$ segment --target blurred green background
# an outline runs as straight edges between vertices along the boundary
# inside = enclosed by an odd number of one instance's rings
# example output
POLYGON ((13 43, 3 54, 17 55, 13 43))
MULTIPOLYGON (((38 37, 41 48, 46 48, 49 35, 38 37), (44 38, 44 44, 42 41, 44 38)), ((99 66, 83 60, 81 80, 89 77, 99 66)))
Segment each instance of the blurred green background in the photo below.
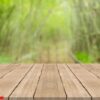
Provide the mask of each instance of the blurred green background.
POLYGON ((93 63, 100 62, 100 0, 0 0, 0 63, 7 63, 20 62, 29 63, 34 62, 43 63, 41 62, 50 63, 57 62, 61 63, 65 62, 66 63, 79 63, 77 62, 86 63, 93 63))

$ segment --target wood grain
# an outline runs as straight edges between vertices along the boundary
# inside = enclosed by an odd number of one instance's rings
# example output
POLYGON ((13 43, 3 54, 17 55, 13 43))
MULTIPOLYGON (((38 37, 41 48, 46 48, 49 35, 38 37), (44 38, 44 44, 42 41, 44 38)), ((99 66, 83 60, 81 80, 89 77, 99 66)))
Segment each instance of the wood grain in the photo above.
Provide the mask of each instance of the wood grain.
POLYGON ((5 64, 4 65, 0 65, 0 75, 4 77, 0 78, 0 96, 4 96, 5 98, 5 100, 100 100, 100 64, 66 64, 68 65, 62 64, 10 64, 9 66, 5 64))
POLYGON ((23 80, 18 86, 12 94, 9 99, 10 100, 16 100, 14 99, 21 100, 33 100, 33 95, 34 97, 35 91, 39 80, 39 76, 40 77, 43 65, 44 64, 36 64, 27 75, 23 80))
POLYGON ((82 66, 92 73, 99 78, 100 78, 100 64, 82 64, 82 66))
POLYGON ((68 64, 68 65, 71 70, 76 76, 87 90, 90 94, 92 96, 92 100, 100 100, 100 79, 99 79, 93 74, 87 70, 83 68, 84 67, 79 64, 72 64, 74 65, 70 64, 72 65, 68 64))
POLYGON ((64 92, 63 86, 61 82, 59 74, 57 68, 56 64, 45 64, 43 70, 40 80, 38 85, 34 99, 37 100, 66 100, 66 96, 64 92))
POLYGON ((64 87, 66 92, 67 98, 67 100, 91 100, 91 97, 90 96, 87 92, 82 85, 73 74, 65 64, 58 64, 58 67, 61 78, 63 82, 64 87))
POLYGON ((4 65, 1 67, 0 68, 1 68, 0 71, 0 80, 2 78, 7 74, 17 68, 18 68, 18 65, 20 64, 11 64, 9 65, 4 65))
POLYGON ((12 93, 15 88, 19 83, 25 75, 30 69, 32 66, 33 65, 23 65, 25 64, 21 65, 21 68, 17 68, 17 69, 11 72, 1 79, 0 80, 0 96, 4 96, 6 100, 8 98, 11 93, 12 93))

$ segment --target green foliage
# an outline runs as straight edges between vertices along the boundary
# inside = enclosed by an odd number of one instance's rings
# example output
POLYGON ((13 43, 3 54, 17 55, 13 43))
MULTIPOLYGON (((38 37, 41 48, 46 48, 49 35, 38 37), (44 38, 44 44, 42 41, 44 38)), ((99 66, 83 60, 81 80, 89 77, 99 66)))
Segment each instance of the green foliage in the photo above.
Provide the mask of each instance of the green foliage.
POLYGON ((11 57, 6 55, 0 55, 0 63, 3 64, 8 63, 12 63, 13 61, 11 57))
POLYGON ((82 62, 85 63, 90 63, 94 61, 92 60, 94 60, 92 56, 84 52, 80 52, 76 54, 77 59, 82 62))
MULTIPOLYGON (((32 60, 36 60, 37 57, 39 57, 40 53, 43 48, 47 50, 49 50, 49 48, 53 48, 55 45, 55 49, 59 43, 63 44, 66 42, 64 49, 66 48, 70 51, 68 52, 66 51, 68 54, 63 55, 65 56, 71 53, 77 58, 81 61, 84 62, 92 62, 92 61, 96 62, 96 59, 99 58, 100 52, 100 37, 100 0, 48 0, 0 0, 0 52, 4 54, 13 55, 11 58, 18 61, 22 58, 29 58, 32 60), (77 55, 76 52, 80 52, 77 55)), ((7 58, 1 55, 2 61, 0 62, 6 61, 10 61, 7 56, 7 58)), ((58 46, 61 47, 63 46, 58 46)))

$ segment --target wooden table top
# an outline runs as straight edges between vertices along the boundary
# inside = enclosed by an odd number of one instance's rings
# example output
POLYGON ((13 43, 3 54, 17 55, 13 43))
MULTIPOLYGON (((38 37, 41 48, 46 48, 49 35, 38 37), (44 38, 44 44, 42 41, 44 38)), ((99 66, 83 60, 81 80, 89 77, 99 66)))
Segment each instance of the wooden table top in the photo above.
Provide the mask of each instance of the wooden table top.
POLYGON ((1 64, 0 67, 0 100, 42 100, 100 100, 100 64, 1 64))

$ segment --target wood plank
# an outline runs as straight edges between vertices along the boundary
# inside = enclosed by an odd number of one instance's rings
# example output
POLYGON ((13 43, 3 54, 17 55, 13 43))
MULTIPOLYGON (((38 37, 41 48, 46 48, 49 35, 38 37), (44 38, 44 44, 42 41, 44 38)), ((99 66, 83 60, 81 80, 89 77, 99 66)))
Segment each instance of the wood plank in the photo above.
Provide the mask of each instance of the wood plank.
POLYGON ((35 95, 36 88, 39 80, 39 76, 40 77, 43 65, 44 64, 36 64, 27 75, 23 80, 18 86, 12 94, 9 99, 10 100, 16 100, 14 99, 21 100, 32 100, 33 98, 34 93, 35 95))
POLYGON ((95 75, 99 78, 100 78, 100 64, 82 64, 82 66, 95 75))
POLYGON ((0 70, 7 68, 10 64, 0 64, 0 70))
POLYGON ((60 78, 57 68, 56 64, 48 64, 44 65, 43 71, 38 85, 34 99, 37 100, 66 100, 66 96, 64 92, 63 86, 61 81, 60 78))
POLYGON ((91 97, 90 96, 80 83, 77 79, 69 69, 68 66, 67 68, 65 64, 58 64, 58 67, 61 78, 62 79, 65 90, 67 96, 67 100, 91 100, 91 97))
POLYGON ((0 79, 4 74, 5 76, 6 72, 9 72, 7 69, 9 65, 10 64, 0 64, 0 79), (6 70, 6 71, 5 72, 5 70, 6 70))
POLYGON ((18 68, 18 65, 20 64, 10 64, 12 65, 3 66, 1 70, 0 68, 0 80, 2 78, 8 73, 12 71, 17 68, 18 68))
POLYGON ((90 94, 92 96, 92 100, 100 100, 100 79, 99 79, 93 74, 87 70, 83 68, 80 64, 70 64, 72 65, 68 64, 68 66, 71 70, 76 76, 87 90, 90 94))
POLYGON ((15 88, 27 73, 32 67, 32 65, 26 65, 22 64, 21 67, 20 67, 15 70, 11 72, 1 79, 0 80, 0 96, 4 96, 6 100, 7 99, 8 99, 9 96, 15 88))

